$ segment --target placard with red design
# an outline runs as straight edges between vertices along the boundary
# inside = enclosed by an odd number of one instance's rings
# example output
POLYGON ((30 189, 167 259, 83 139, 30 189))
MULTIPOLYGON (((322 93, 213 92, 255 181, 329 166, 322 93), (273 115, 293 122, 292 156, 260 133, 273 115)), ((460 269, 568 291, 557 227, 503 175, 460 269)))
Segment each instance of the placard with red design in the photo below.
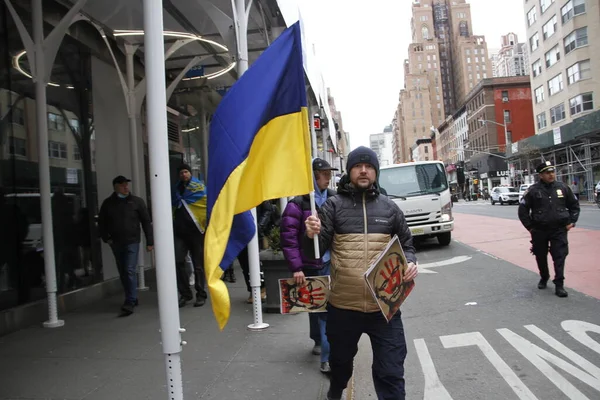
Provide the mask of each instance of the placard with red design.
POLYGON ((297 284, 293 278, 287 279, 279 279, 280 297, 280 308, 281 314, 293 314, 301 312, 307 312, 311 313, 326 312, 327 301, 329 292, 330 282, 329 276, 317 276, 315 277, 305 277, 305 284, 297 284))
POLYGON ((364 277, 374 299, 378 305, 387 321, 391 320, 414 287, 414 281, 404 282, 403 277, 408 265, 398 237, 394 236, 369 269, 365 272, 364 277))

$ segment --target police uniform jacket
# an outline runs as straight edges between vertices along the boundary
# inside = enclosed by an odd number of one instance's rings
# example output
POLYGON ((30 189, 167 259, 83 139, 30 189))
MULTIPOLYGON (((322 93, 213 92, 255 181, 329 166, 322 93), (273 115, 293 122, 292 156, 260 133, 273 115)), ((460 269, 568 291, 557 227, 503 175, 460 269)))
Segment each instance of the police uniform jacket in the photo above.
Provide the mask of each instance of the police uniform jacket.
POLYGON ((525 228, 529 230, 536 229, 554 229, 576 223, 578 219, 580 211, 580 207, 576 197, 568 186, 560 182, 545 183, 541 181, 528 188, 523 197, 520 203, 518 212, 519 218, 525 228))

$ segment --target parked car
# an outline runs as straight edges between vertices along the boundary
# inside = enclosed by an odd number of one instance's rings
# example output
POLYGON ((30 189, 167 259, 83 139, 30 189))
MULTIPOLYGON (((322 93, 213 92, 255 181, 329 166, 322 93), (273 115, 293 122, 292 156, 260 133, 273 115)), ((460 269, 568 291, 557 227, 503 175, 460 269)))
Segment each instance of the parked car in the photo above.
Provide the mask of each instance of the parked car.
POLYGON ((525 192, 532 184, 522 184, 519 189, 519 202, 520 202, 525 192))
POLYGON ((501 186, 502 187, 497 187, 492 190, 490 199, 493 206, 497 201, 502 205, 505 203, 513 204, 517 204, 519 201, 519 193, 517 189, 513 187, 501 186))

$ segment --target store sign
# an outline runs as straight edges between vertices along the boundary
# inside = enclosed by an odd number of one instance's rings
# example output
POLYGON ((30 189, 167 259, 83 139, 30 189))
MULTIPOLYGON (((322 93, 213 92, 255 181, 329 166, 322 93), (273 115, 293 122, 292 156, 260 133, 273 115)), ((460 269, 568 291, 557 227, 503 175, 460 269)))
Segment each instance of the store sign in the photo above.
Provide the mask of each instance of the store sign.
POLYGON ((561 136, 561 131, 560 127, 558 127, 553 129, 553 133, 554 145, 558 145, 562 143, 561 136))
POLYGON ((66 183, 69 184, 78 184, 78 169, 74 168, 66 168, 66 183))
POLYGON ((488 176, 490 178, 498 178, 507 177, 510 175, 509 171, 489 171, 488 176))

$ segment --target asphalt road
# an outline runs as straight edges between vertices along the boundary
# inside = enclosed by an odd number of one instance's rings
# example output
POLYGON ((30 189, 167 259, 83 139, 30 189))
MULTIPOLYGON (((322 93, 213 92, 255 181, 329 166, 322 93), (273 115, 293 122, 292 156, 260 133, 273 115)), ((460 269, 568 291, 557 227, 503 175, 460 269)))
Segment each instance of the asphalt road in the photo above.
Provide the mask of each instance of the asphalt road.
MULTIPOLYGON (((477 202, 465 202, 461 201, 457 203, 454 203, 454 212, 493 217, 518 220, 517 212, 518 208, 518 205, 501 205, 497 204, 492 206, 490 202, 479 201, 477 202)), ((600 208, 592 205, 581 205, 581 212, 577 227, 587 229, 600 230, 600 208)))
MULTIPOLYGON (((545 290, 537 290, 538 274, 463 244, 455 242, 443 249, 432 241, 420 249, 418 256, 421 270, 414 290, 402 307, 408 350, 405 368, 407 399, 443 400, 563 399, 600 399, 600 300, 571 290, 566 300, 554 296, 552 284, 545 290)), ((371 378, 371 350, 368 338, 363 336, 355 363, 355 374, 346 399, 376 399, 371 378)), ((456 211, 495 216, 515 219, 516 206, 493 206, 472 204, 457 206, 456 211)), ((600 216, 600 209, 583 210, 582 224, 593 225, 593 215, 600 216)))

